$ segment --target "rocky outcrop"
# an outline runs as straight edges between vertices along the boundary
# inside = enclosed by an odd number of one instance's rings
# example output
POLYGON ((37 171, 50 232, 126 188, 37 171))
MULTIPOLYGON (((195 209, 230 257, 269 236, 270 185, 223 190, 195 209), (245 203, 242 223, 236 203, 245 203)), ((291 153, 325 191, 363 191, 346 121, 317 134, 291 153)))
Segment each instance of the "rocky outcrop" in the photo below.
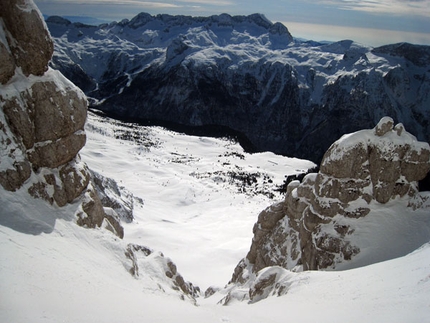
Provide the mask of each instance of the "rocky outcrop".
POLYGON ((0 73, 1 76, 0 81, 3 85, 14 74, 15 66, 20 67, 24 75, 28 76, 31 74, 39 76, 43 75, 48 69, 48 65, 53 53, 53 42, 40 14, 38 10, 31 0, 6 0, 1 2, 0 7, 1 16, 3 20, 3 27, 7 41, 7 44, 2 41, 1 48, 3 62, 2 67, 7 73, 0 73))
MULTIPOLYGON (((373 217, 372 207, 380 209, 386 208, 390 213, 390 201, 399 200, 413 208, 414 200, 418 200, 418 181, 425 177, 430 169, 430 147, 428 143, 418 141, 399 124, 395 126, 392 118, 384 117, 374 129, 360 131, 344 136, 333 144, 325 154, 318 173, 309 174, 304 177, 303 182, 293 181, 288 185, 285 200, 272 206, 261 212, 253 229, 254 235, 249 254, 237 265, 230 283, 250 286, 251 299, 271 286, 268 290, 275 290, 270 282, 277 280, 276 275, 258 276, 258 285, 255 280, 258 272, 266 267, 277 266, 291 270, 308 270, 335 269, 340 263, 353 263, 356 256, 360 254, 363 241, 359 239, 356 232, 365 222, 359 220, 373 217)), ((379 232, 368 231, 374 235, 394 235, 401 231, 401 227, 391 231, 383 227, 379 232)))
POLYGON ((31 0, 8 0, 0 3, 1 26, 0 49, 1 53, 0 94, 0 144, 1 148, 0 173, 0 183, 4 189, 10 191, 25 190, 35 198, 40 198, 60 207, 79 199, 82 204, 77 214, 79 224, 91 227, 98 227, 107 221, 113 232, 122 237, 123 233, 122 228, 114 217, 107 215, 90 181, 90 174, 86 166, 80 159, 78 152, 84 146, 86 139, 84 128, 87 111, 87 101, 85 95, 59 72, 47 67, 53 52, 53 43, 39 11, 31 0))
POLYGON ((139 204, 143 204, 143 200, 136 197, 129 191, 125 187, 119 186, 117 182, 110 178, 105 177, 99 173, 94 171, 90 170, 92 179, 96 190, 101 200, 103 206, 113 209, 117 215, 121 218, 121 220, 129 223, 133 221, 134 217, 133 215, 134 203, 134 199, 138 200, 139 204))
POLYGON ((200 296, 200 291, 199 287, 195 286, 190 282, 184 280, 183 276, 178 272, 177 267, 170 258, 166 257, 160 252, 156 252, 146 247, 134 244, 129 244, 125 252, 126 258, 131 261, 131 264, 127 262, 126 266, 131 274, 138 279, 143 279, 149 271, 152 275, 151 280, 157 279, 157 289, 163 290, 163 288, 171 289, 177 292, 181 299, 190 298, 195 304, 196 298, 200 296))

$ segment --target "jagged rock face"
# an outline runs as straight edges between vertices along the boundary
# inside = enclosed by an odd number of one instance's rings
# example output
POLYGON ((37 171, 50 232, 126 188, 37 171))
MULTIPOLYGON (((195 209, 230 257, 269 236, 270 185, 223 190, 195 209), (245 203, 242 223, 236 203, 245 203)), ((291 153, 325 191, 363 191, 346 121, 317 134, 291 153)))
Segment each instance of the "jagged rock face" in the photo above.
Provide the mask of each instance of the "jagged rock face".
POLYGON ((364 130, 344 136, 332 145, 324 155, 319 172, 305 176, 302 183, 293 180, 288 186, 285 200, 268 208, 261 213, 254 227, 254 238, 248 255, 238 265, 230 282, 244 284, 255 273, 266 267, 279 266, 290 270, 302 266, 303 270, 315 270, 327 268, 335 268, 337 264, 352 260, 360 251, 360 246, 353 243, 354 232, 353 221, 369 216, 371 203, 379 203, 383 205, 394 199, 408 198, 412 200, 418 191, 418 181, 424 178, 430 169, 430 147, 428 143, 417 141, 415 137, 405 131, 402 123, 395 126, 392 118, 384 117, 373 130, 364 130))
POLYGON ((3 85, 14 74, 15 66, 21 67, 23 74, 27 76, 31 74, 39 76, 43 75, 48 69, 48 65, 53 53, 53 42, 45 25, 42 18, 32 0, 6 0, 1 2, 0 6, 0 10, 4 25, 7 44, 2 43, 1 50, 3 62, 2 67, 7 73, 0 73, 1 76, 0 81, 3 85))
POLYGON ((294 42, 286 27, 279 23, 273 24, 260 15, 231 17, 226 15, 208 17, 154 16, 142 13, 131 20, 97 26, 85 26, 53 17, 46 20, 56 43, 53 65, 78 84, 90 96, 93 107, 126 118, 139 118, 185 126, 221 125, 241 133, 251 142, 250 150, 274 152, 309 159, 318 163, 329 146, 343 134, 373 127, 383 116, 388 115, 401 122, 421 140, 430 141, 430 94, 430 75, 427 66, 430 47, 401 44, 372 49, 347 40, 331 44, 306 43, 294 42), (77 56, 75 49, 77 43, 82 50, 77 56))
POLYGON ((1 27, 0 48, 2 61, 0 79, 1 84, 0 91, 0 144, 1 148, 0 173, 0 183, 7 191, 27 190, 30 195, 61 207, 82 197, 82 211, 78 215, 78 223, 90 227, 101 226, 104 220, 110 222, 113 231, 122 237, 123 233, 118 221, 105 213, 101 202, 90 183, 90 174, 86 166, 80 159, 78 153, 85 143, 86 139, 84 128, 87 110, 87 101, 85 95, 59 72, 47 67, 53 52, 53 43, 39 11, 31 0, 7 0, 0 3, 1 27))
MULTIPOLYGON (((7 1, 2 3, 2 16, 4 24, 2 30, 6 43, 2 43, 12 64, 7 69, 13 69, 13 73, 2 74, 1 108, 5 118, 2 122, 4 148, 8 153, 8 157, 14 159, 13 164, 5 167, 0 176, 1 182, 4 188, 13 191, 20 188, 25 181, 30 177, 31 169, 38 170, 42 167, 55 168, 65 165, 59 173, 60 184, 67 178, 71 171, 66 165, 75 159, 76 155, 85 143, 85 134, 83 130, 86 118, 86 110, 87 102, 84 95, 72 84, 59 73, 48 69, 48 64, 53 52, 53 43, 37 9, 31 1, 7 1), (13 141, 14 145, 10 147, 8 143, 13 141), (10 133, 6 131, 6 127, 10 129, 10 133)), ((58 205, 63 205, 77 197, 88 184, 88 180, 76 181, 83 184, 72 194, 60 193, 53 196, 58 205)), ((40 191, 43 185, 57 185, 55 180, 49 175, 44 175, 47 182, 37 188, 33 185, 31 191, 40 196, 47 195, 40 191)), ((75 175, 80 178, 85 171, 76 171, 75 175)))

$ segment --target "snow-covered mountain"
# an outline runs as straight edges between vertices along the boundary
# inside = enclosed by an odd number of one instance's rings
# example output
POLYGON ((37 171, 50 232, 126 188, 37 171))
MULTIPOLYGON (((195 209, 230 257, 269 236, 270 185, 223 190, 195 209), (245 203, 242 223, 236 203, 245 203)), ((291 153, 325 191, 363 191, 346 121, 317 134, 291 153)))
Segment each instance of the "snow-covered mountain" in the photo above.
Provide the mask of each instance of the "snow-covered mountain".
MULTIPOLYGON (((299 322, 345 322, 380 321, 399 322, 422 322, 428 319, 430 287, 430 251, 429 192, 417 192, 417 181, 430 169, 430 146, 418 141, 390 118, 383 118, 373 130, 365 130, 342 137, 327 151, 318 174, 308 174, 302 182, 290 182, 285 198, 278 188, 285 186, 285 176, 303 174, 316 165, 309 161, 277 155, 271 152, 249 154, 231 138, 193 137, 163 128, 119 121, 99 114, 86 113, 86 96, 59 72, 47 66, 53 51, 51 38, 33 0, 10 0, 10 5, 0 2, 0 225, 0 290, 0 322, 178 322, 283 322, 287 318, 299 322), (314 269, 316 264, 335 265, 336 272, 294 272, 279 256, 294 257, 283 252, 296 235, 285 236, 285 230, 298 228, 302 269, 314 269), (245 254, 251 244, 251 250, 273 261, 254 271, 249 267, 249 274, 223 288, 238 262, 245 254), (348 244, 357 252, 345 257, 348 244), (268 206, 254 225, 258 211, 268 206)), ((268 22, 253 15, 253 23, 263 25, 268 22)))
POLYGON ((81 87, 91 99, 92 106, 124 118, 138 118, 169 126, 197 126, 202 131, 209 131, 208 125, 222 126, 216 131, 226 133, 229 129, 244 136, 250 150, 274 152, 319 161, 328 147, 343 134, 372 127, 385 115, 403 123, 419 140, 430 141, 430 71, 430 48, 405 43, 372 48, 347 40, 329 44, 295 41, 284 25, 268 21, 263 15, 194 17, 162 15, 152 16, 142 12, 133 19, 95 26, 72 23, 59 17, 48 17, 47 24, 55 43, 55 51, 52 65, 81 87))

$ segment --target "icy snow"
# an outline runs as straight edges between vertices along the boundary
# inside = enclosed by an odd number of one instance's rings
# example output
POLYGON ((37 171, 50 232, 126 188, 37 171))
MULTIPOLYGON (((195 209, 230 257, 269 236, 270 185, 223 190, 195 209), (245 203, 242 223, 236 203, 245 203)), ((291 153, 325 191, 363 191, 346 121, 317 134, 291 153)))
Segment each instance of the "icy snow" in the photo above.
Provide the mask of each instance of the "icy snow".
MULTIPOLYGON (((32 198, 22 190, 15 193, 7 192, 0 188, 0 250, 2 258, 0 265, 0 322, 7 322, 191 322, 284 322, 288 320, 299 322, 422 322, 430 320, 430 244, 426 244, 411 254, 362 268, 333 272, 307 272, 295 273, 275 268, 289 285, 288 293, 281 297, 270 297, 252 305, 234 302, 229 306, 216 305, 217 295, 207 299, 198 298, 198 307, 173 295, 155 290, 148 281, 134 278, 129 274, 124 263, 123 247, 130 242, 141 244, 162 252, 176 263, 179 272, 188 280, 204 289, 210 285, 222 286, 227 283, 237 262, 247 254, 252 236, 252 227, 260 210, 282 198, 279 194, 273 200, 263 194, 258 194, 257 187, 269 189, 283 182, 284 175, 296 173, 313 166, 310 162, 267 153, 248 155, 237 144, 227 139, 192 137, 158 128, 125 125, 90 115, 87 127, 88 142, 81 154, 83 160, 95 171, 114 179, 144 201, 141 206, 136 199, 134 223, 124 224, 125 236, 123 241, 104 229, 92 230, 78 227, 73 217, 77 205, 73 204, 61 209, 32 198), (245 172, 266 174, 266 182, 263 176, 258 177, 255 186, 247 186, 248 191, 240 193, 237 183, 229 181, 228 171, 238 170, 245 172)), ((408 236, 385 237, 385 239, 397 239, 406 243, 408 236)), ((391 210, 402 211, 394 203, 391 210)), ((374 221, 373 226, 384 225, 374 221)))

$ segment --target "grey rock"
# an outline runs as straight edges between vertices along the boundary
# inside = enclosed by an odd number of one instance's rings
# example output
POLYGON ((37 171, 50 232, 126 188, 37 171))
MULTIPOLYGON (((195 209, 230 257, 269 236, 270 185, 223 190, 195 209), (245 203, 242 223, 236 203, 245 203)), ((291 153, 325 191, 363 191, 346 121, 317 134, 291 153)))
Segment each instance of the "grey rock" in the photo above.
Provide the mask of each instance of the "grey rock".
POLYGON ((0 172, 0 183, 3 187, 5 189, 9 191, 15 191, 30 177, 31 173, 31 167, 29 161, 25 161, 21 162, 15 162, 13 165, 14 169, 8 169, 4 171, 0 172))
MULTIPOLYGON (((130 272, 134 277, 138 278, 147 274, 141 270, 141 260, 145 265, 145 258, 159 254, 155 261, 151 261, 152 270, 160 273, 159 277, 165 275, 164 281, 168 282, 170 288, 180 294, 181 299, 190 298, 194 303, 200 295, 200 290, 198 286, 194 286, 191 282, 185 281, 182 275, 178 272, 177 267, 170 258, 164 256, 162 253, 153 251, 149 248, 135 244, 128 244, 125 253, 126 257, 131 261, 130 272)), ((145 268, 149 265, 147 262, 145 268)))
POLYGON ((14 57, 15 65, 22 68, 23 73, 27 76, 31 74, 39 76, 43 74, 48 69, 48 65, 53 53, 53 42, 48 31, 45 27, 45 24, 39 11, 33 2, 22 0, 5 0, 0 2, 0 13, 7 31, 6 36, 12 56, 14 57))
POLYGON ((134 198, 133 194, 124 187, 119 186, 115 180, 106 177, 94 171, 90 170, 92 180, 99 196, 104 207, 108 207, 113 209, 119 216, 123 221, 128 222, 132 222, 134 218, 133 214, 134 204, 134 198))

